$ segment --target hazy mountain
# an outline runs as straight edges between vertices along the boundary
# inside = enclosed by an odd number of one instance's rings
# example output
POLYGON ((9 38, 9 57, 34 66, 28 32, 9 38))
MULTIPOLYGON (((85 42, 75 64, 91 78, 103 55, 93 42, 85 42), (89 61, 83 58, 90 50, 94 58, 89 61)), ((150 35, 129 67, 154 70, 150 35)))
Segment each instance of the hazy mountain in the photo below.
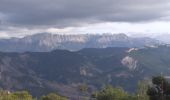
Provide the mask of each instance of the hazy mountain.
POLYGON ((129 35, 131 36, 130 37, 136 38, 145 37, 151 37, 149 38, 155 39, 161 42, 166 44, 170 44, 170 34, 168 33, 160 33, 162 34, 156 33, 151 34, 147 33, 149 34, 145 33, 146 34, 142 33, 139 33, 141 34, 137 33, 136 34, 134 33, 129 35))
POLYGON ((131 38, 124 34, 104 34, 100 35, 96 34, 88 34, 66 35, 50 34, 46 33, 42 33, 40 34, 34 34, 36 35, 27 36, 23 38, 18 38, 4 39, 0 39, 0 51, 11 52, 17 52, 34 51, 41 52, 45 51, 49 51, 57 49, 61 49, 75 51, 85 48, 97 48, 116 47, 141 47, 153 45, 157 45, 160 43, 157 40, 145 37, 146 38, 131 38))
POLYGON ((170 66, 170 47, 166 46, 161 46, 153 48, 149 47, 141 49, 133 48, 126 48, 118 47, 114 48, 96 49, 84 49, 79 51, 73 52, 68 51, 64 50, 55 50, 51 52, 37 52, 15 53, 0 53, 0 87, 5 89, 12 90, 21 90, 26 89, 30 91, 33 95, 37 95, 51 91, 57 91, 62 94, 69 96, 72 98, 76 97, 79 94, 78 89, 79 85, 85 83, 89 85, 89 91, 100 87, 106 84, 111 84, 114 86, 121 86, 129 91, 133 91, 138 80, 142 79, 146 79, 152 75, 159 75, 162 71, 164 75, 169 76, 170 66))
POLYGON ((158 35, 154 37, 152 37, 167 44, 170 44, 170 34, 160 34, 162 35, 158 35))

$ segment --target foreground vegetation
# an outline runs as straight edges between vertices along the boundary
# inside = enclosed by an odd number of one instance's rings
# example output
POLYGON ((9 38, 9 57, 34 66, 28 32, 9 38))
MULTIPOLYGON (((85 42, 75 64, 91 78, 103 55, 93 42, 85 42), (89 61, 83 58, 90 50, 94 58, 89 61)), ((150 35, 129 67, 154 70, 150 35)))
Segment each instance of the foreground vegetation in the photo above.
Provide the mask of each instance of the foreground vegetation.
MULTIPOLYGON (((1 89, 0 94, 0 100, 39 100, 37 99, 39 98, 34 98, 26 91, 18 92, 10 93, 7 91, 2 91, 1 89)), ((67 98, 59 95, 57 94, 51 93, 45 96, 41 96, 39 99, 42 100, 67 100, 67 98)))
MULTIPOLYGON (((134 94, 130 94, 124 91, 121 87, 117 87, 115 88, 110 85, 106 86, 102 89, 98 91, 93 92, 90 97, 85 97, 78 100, 82 100, 119 100, 170 100, 170 84, 165 78, 161 76, 157 76, 152 78, 152 84, 148 85, 145 81, 140 81, 138 84, 138 86, 136 91, 134 94)), ((0 100, 68 100, 68 98, 61 96, 57 94, 53 93, 47 94, 49 95, 42 96, 39 98, 34 98, 26 91, 17 92, 13 92, 11 93, 7 91, 1 90, 0 93, 0 100)), ((83 93, 87 92, 87 88, 86 85, 84 85, 80 87, 80 91, 83 93)))

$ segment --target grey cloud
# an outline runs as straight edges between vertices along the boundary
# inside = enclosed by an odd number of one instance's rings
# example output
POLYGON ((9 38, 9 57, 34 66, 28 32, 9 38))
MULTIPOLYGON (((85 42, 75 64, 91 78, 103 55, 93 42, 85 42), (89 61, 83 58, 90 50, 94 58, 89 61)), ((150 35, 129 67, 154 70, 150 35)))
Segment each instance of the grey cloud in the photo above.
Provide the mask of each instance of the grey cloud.
POLYGON ((144 21, 157 20, 161 19, 170 15, 168 12, 170 8, 169 4, 170 2, 169 0, 0 0, 0 13, 4 14, 7 18, 2 18, 0 17, 3 23, 7 23, 8 25, 12 25, 20 27, 29 27, 33 28, 38 27, 52 27, 50 26, 60 27, 79 26, 83 24, 90 23, 111 22, 139 22, 144 21))

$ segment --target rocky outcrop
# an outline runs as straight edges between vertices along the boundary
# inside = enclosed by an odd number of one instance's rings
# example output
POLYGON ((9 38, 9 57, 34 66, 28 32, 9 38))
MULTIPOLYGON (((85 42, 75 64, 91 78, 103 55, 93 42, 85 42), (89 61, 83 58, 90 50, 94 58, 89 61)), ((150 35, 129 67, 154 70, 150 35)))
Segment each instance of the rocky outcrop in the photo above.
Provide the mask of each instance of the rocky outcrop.
POLYGON ((129 70, 134 71, 137 67, 137 63, 138 61, 133 58, 129 56, 127 56, 123 58, 121 62, 123 62, 121 63, 129 69, 129 70))

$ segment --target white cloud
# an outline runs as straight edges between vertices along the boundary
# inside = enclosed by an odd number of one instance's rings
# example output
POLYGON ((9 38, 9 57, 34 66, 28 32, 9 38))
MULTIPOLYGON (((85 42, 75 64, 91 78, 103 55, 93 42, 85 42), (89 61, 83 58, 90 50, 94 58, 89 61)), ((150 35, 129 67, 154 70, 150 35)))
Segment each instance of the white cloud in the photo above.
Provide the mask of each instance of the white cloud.
POLYGON ((54 33, 75 34, 82 33, 80 34, 87 33, 145 33, 170 33, 168 26, 170 26, 170 0, 103 0, 61 0, 0 0, 0 37, 8 36, 11 37, 21 37, 32 34, 36 33, 47 32, 54 33))
POLYGON ((153 33, 157 34, 166 33, 170 33, 169 26, 170 26, 170 22, 169 21, 165 22, 167 21, 154 21, 156 22, 140 23, 133 23, 117 22, 102 23, 98 24, 92 24, 84 27, 80 27, 72 29, 72 33, 127 33, 131 34, 136 33, 146 33, 150 34, 153 33))

